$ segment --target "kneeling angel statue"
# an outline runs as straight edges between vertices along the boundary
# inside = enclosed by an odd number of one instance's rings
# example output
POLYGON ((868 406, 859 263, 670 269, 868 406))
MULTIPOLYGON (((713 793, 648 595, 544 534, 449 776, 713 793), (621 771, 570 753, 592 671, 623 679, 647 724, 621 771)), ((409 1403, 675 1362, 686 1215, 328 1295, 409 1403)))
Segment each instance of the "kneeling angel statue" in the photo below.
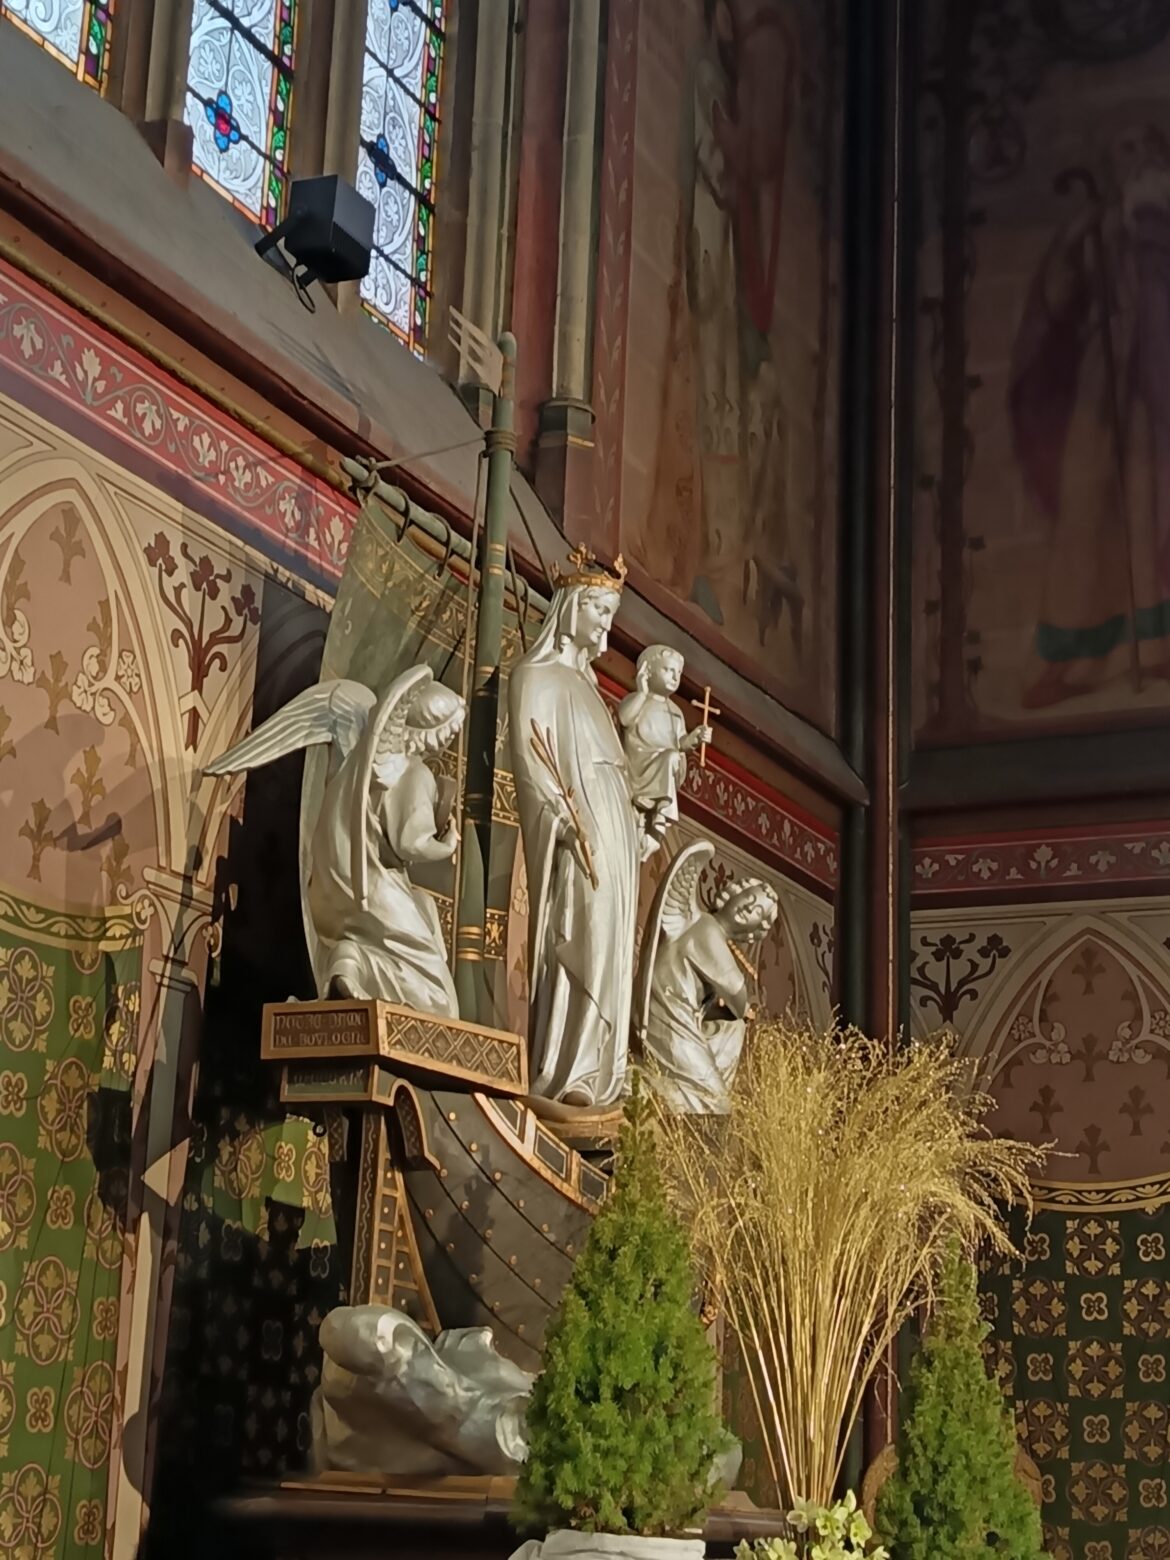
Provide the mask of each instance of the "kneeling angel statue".
POLYGON ((682 848, 671 861, 655 895, 643 942, 634 1007, 635 1038, 645 1061, 647 1079, 671 1110, 681 1114, 726 1115, 751 1012, 749 980, 754 982, 754 972, 739 947, 757 945, 773 927, 779 911, 778 896, 769 885, 754 879, 732 882, 706 907, 700 896, 700 877, 714 856, 714 845, 702 839, 682 848))
POLYGON ((465 718, 464 700, 420 665, 398 676, 380 699, 362 684, 346 679, 322 682, 297 697, 205 770, 213 777, 252 770, 299 749, 328 743, 331 760, 321 808, 302 856, 302 894, 309 951, 320 998, 381 999, 436 1016, 458 1017, 458 1004, 434 898, 410 881, 410 867, 452 859, 459 839, 449 802, 423 758, 451 743, 465 718))

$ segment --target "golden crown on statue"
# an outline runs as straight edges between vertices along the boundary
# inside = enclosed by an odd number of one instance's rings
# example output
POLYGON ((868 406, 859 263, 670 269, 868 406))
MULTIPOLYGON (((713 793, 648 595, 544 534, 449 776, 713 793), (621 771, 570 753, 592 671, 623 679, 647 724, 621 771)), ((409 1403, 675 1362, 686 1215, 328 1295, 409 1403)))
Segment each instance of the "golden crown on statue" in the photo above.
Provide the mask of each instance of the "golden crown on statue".
POLYGON ((628 571, 622 555, 618 554, 610 568, 600 563, 592 552, 586 546, 579 546, 569 553, 570 570, 563 570, 554 565, 553 572, 553 584, 558 589, 567 589, 575 587, 589 587, 600 588, 620 593, 623 588, 628 571))

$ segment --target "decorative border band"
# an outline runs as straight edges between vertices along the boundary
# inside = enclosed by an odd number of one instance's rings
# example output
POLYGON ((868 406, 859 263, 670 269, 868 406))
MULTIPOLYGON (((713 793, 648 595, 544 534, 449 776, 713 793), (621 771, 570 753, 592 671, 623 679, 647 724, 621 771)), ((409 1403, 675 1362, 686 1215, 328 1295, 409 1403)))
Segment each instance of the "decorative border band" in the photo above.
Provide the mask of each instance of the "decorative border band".
POLYGON ((1145 884, 1170 885, 1170 822, 1150 822, 1061 828, 961 838, 922 841, 913 848, 913 892, 917 898, 953 896, 967 901, 1009 892, 1071 890, 1087 895, 1107 888, 1145 884))
POLYGON ((1152 1210, 1170 1202, 1170 1174, 1131 1181, 1104 1184, 1036 1183, 1033 1188, 1034 1206, 1038 1209, 1053 1211, 1100 1209, 1152 1210))
POLYGON ((0 889, 0 927, 12 934, 31 937, 43 944, 64 947, 80 947, 94 950, 115 951, 137 947, 143 940, 143 927, 130 905, 100 910, 66 909, 44 907, 0 889))
POLYGON ((796 812, 791 803, 760 783, 730 775, 715 758, 704 768, 689 763, 681 799, 684 810, 695 816, 711 815, 718 820, 724 832, 736 833, 752 847, 778 859, 781 864, 796 869, 832 894, 838 882, 839 853, 836 835, 824 825, 796 812))
POLYGON ((0 365, 8 367, 110 437, 147 456, 165 470, 200 485, 231 507, 265 552, 275 544, 310 570, 314 578, 332 583, 339 578, 356 517, 356 508, 290 461, 282 460, 263 442, 164 375, 145 358, 53 297, 51 293, 4 262, 0 262, 0 365))

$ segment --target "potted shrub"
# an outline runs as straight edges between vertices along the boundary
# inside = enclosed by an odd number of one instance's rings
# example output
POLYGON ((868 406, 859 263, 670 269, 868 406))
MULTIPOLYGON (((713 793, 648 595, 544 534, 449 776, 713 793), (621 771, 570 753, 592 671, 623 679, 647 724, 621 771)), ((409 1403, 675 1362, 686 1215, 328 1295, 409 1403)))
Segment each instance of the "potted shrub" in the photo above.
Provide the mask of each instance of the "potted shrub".
MULTIPOLYGON (((545 1529, 544 1557, 633 1554, 651 1560, 702 1560, 702 1537, 692 1536, 714 1494, 716 1460, 733 1446, 716 1413, 716 1362, 694 1304, 696 1286, 688 1237, 666 1202, 658 1167, 652 1108, 636 1081, 620 1140, 613 1189, 596 1218, 547 1335, 542 1367, 527 1408, 528 1457, 517 1482, 515 1516, 518 1527, 545 1529)), ((520 1553, 532 1557, 542 1546, 532 1542, 520 1553)))
POLYGON ((1043 1560, 1042 1533, 1038 1506, 1017 1474, 1018 1451, 1013 1423, 997 1383, 988 1373, 980 1346, 988 1330, 979 1313, 976 1271, 955 1246, 947 1256, 936 1309, 908 1378, 895 1469, 878 1496, 876 1525, 894 1560, 961 1560, 968 1556, 996 1554, 1008 1560, 1043 1560))

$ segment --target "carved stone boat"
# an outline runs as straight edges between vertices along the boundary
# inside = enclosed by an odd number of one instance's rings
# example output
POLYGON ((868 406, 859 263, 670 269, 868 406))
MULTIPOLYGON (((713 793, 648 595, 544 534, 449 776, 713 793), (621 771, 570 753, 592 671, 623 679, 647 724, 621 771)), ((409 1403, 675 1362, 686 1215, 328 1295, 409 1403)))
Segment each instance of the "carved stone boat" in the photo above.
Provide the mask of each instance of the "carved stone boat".
MULTIPOLYGON (((537 1370, 546 1326, 607 1185, 606 1175, 527 1105, 527 1050, 519 1036, 450 1019, 437 1020, 382 1002, 331 1001, 267 1005, 261 1055, 282 1065, 281 1097, 302 1114, 317 1115, 330 1136, 339 1240, 352 1233, 350 1304, 380 1303, 400 1308, 431 1333, 454 1327, 491 1326, 499 1351, 527 1371, 537 1370)), ((603 1123, 594 1135, 606 1142, 612 1128, 603 1123)))

